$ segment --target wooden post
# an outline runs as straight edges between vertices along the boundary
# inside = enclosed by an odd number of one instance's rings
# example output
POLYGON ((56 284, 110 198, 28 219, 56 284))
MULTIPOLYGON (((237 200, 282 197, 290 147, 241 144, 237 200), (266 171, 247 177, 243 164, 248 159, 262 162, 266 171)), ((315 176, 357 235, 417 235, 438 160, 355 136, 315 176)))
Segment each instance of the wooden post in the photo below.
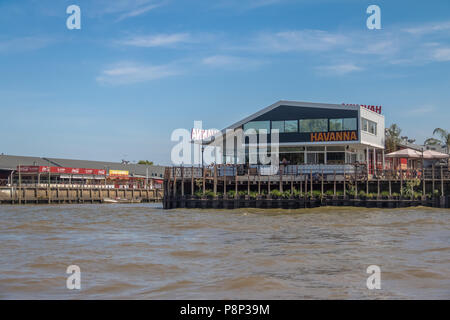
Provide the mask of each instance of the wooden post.
POLYGON ((258 174, 258 195, 261 195, 261 180, 259 168, 257 168, 258 174))
POLYGON ((176 195, 177 177, 176 167, 173 167, 173 174, 174 178, 173 187, 173 196, 175 199, 176 195))
POLYGON ((324 192, 324 171, 322 168, 321 179, 321 194, 323 198, 324 192))
POLYGON ((250 168, 248 168, 248 176, 247 183, 248 181, 247 195, 250 196, 250 168))
POLYGON ((223 166, 224 170, 223 168, 223 179, 224 183, 223 192, 223 198, 226 199, 227 197, 227 183, 226 168, 227 167, 223 166))
POLYGON ((310 169, 310 187, 311 197, 313 193, 313 182, 312 169, 310 169))
POLYGON ((390 176, 389 179, 389 196, 392 196, 392 183, 391 182, 392 178, 390 176))
POLYGON ((214 196, 217 196, 217 166, 215 163, 214 168, 214 184, 213 189, 214 187, 213 193, 214 191, 214 196))
POLYGON ((355 199, 358 198, 358 179, 357 172, 357 168, 355 165, 355 176, 354 174, 355 180, 355 199))
POLYGON ((279 191, 282 192, 283 192, 283 178, 282 180, 283 173, 280 167, 280 172, 279 187, 279 191))
POLYGON ((305 183, 305 196, 306 196, 308 188, 308 175, 306 174, 304 175, 305 183))
POLYGON ((366 194, 370 193, 369 192, 369 168, 367 168, 367 174, 366 189, 366 194))
POLYGON ((440 168, 441 182, 441 195, 443 198, 444 194, 444 184, 443 173, 443 169, 442 164, 440 168))
POLYGON ((294 177, 292 173, 291 175, 291 195, 293 195, 294 183, 294 177))
POLYGON ((422 168, 421 172, 422 184, 422 195, 425 196, 426 194, 425 176, 425 172, 423 160, 422 158, 422 168))
POLYGON ((184 197, 184 167, 181 167, 181 196, 184 197))
POLYGON ((432 165, 432 195, 434 195, 435 185, 435 173, 434 162, 432 165))
POLYGON ((22 196, 21 179, 21 167, 19 164, 19 176, 18 191, 19 191, 18 196, 18 202, 19 206, 21 204, 22 196))
POLYGON ((203 170, 202 177, 203 175, 202 188, 202 192, 203 196, 205 195, 206 191, 206 168, 203 167, 202 172, 203 170))
MULTIPOLYGON (((303 191, 302 188, 303 190, 303 183, 304 182, 300 181, 300 193, 304 192, 303 191)), ((300 173, 301 180, 303 180, 303 174, 301 170, 300 173)))
POLYGON ((336 196, 336 170, 334 170, 334 196, 336 196))
POLYGON ((403 171, 404 170, 400 169, 400 194, 403 195, 403 171))
POLYGON ((346 195, 346 176, 345 167, 344 165, 343 176, 344 176, 343 181, 343 194, 345 198, 346 195))
POLYGON ((377 177, 377 189, 378 187, 377 193, 378 198, 380 195, 380 179, 378 174, 377 177))
POLYGON ((194 194, 194 188, 195 190, 194 183, 194 166, 191 166, 191 196, 195 195, 194 194))
POLYGON ((235 166, 235 199, 239 198, 238 197, 238 173, 237 166, 235 166))

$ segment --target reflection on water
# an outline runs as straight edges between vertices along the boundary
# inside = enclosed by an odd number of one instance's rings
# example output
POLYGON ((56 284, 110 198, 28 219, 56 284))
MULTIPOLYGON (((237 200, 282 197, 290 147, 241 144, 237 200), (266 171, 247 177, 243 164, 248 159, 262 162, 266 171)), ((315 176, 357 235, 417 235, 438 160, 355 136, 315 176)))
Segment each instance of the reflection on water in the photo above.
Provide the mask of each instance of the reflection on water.
POLYGON ((163 211, 159 205, 143 204, 124 205, 4 206, 0 206, 0 299, 32 298, 41 299, 108 299, 285 299, 436 298, 450 299, 450 211, 445 209, 417 208, 400 209, 326 208, 291 210, 268 209, 208 210, 180 210, 163 211), (382 290, 368 290, 366 286, 366 268, 373 264, 381 266, 382 290), (66 289, 66 267, 73 264, 81 266, 81 291, 66 289))

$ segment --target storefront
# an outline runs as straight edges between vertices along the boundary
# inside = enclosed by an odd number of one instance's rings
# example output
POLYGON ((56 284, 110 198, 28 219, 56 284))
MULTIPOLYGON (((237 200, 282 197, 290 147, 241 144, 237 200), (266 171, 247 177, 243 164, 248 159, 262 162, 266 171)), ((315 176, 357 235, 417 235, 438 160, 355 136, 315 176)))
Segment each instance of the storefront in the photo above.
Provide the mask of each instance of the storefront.
POLYGON ((280 101, 230 126, 222 131, 222 139, 215 139, 210 145, 220 146, 223 157, 223 163, 243 163, 253 166, 260 166, 264 164, 260 160, 264 154, 273 155, 270 132, 279 132, 279 146, 278 150, 279 162, 288 170, 307 170, 326 169, 341 170, 356 164, 367 165, 371 173, 375 167, 380 168, 384 167, 384 150, 385 128, 384 117, 381 113, 381 107, 360 105, 328 104, 287 101, 280 101), (230 139, 226 139, 227 132, 240 130, 244 133, 243 144, 246 153, 240 153, 226 145, 230 139), (250 159, 258 159, 256 164, 250 159))

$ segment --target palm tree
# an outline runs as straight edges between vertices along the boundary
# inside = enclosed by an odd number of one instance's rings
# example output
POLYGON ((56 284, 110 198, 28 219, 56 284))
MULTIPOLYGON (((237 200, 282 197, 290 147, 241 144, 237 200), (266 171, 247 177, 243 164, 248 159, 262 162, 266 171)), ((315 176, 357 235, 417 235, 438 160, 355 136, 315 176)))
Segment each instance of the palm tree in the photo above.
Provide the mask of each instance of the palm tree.
POLYGON ((437 128, 433 130, 433 135, 437 135, 441 139, 434 138, 434 137, 426 139, 424 143, 426 144, 424 145, 445 145, 446 147, 447 152, 449 152, 450 150, 450 132, 441 128, 437 128))
POLYGON ((386 150, 388 153, 396 151, 397 147, 401 140, 400 137, 401 130, 398 125, 394 123, 390 127, 386 129, 385 134, 386 138, 385 140, 385 144, 386 150))

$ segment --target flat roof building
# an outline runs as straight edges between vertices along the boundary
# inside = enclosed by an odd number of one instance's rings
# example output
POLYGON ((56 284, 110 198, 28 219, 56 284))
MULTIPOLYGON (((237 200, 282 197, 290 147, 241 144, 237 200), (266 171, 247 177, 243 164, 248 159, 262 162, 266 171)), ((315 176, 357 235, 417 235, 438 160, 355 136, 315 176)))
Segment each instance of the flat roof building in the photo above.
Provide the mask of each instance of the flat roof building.
MULTIPOLYGON (((244 154, 238 155, 223 142, 227 139, 216 139, 209 144, 222 146, 223 163, 244 163, 249 164, 252 143, 249 132, 257 133, 257 140, 258 160, 262 148, 266 142, 269 148, 271 147, 270 133, 277 129, 279 133, 279 159, 280 163, 305 169, 316 169, 320 166, 323 170, 324 165, 338 168, 359 163, 367 164, 371 171, 376 166, 380 167, 384 166, 385 131, 385 120, 380 107, 357 105, 331 104, 292 101, 281 100, 247 117, 224 129, 221 134, 222 138, 226 137, 226 132, 243 130, 245 138, 242 142, 245 148, 245 159, 237 159, 244 154)), ((259 159, 257 165, 261 164, 259 159)))

